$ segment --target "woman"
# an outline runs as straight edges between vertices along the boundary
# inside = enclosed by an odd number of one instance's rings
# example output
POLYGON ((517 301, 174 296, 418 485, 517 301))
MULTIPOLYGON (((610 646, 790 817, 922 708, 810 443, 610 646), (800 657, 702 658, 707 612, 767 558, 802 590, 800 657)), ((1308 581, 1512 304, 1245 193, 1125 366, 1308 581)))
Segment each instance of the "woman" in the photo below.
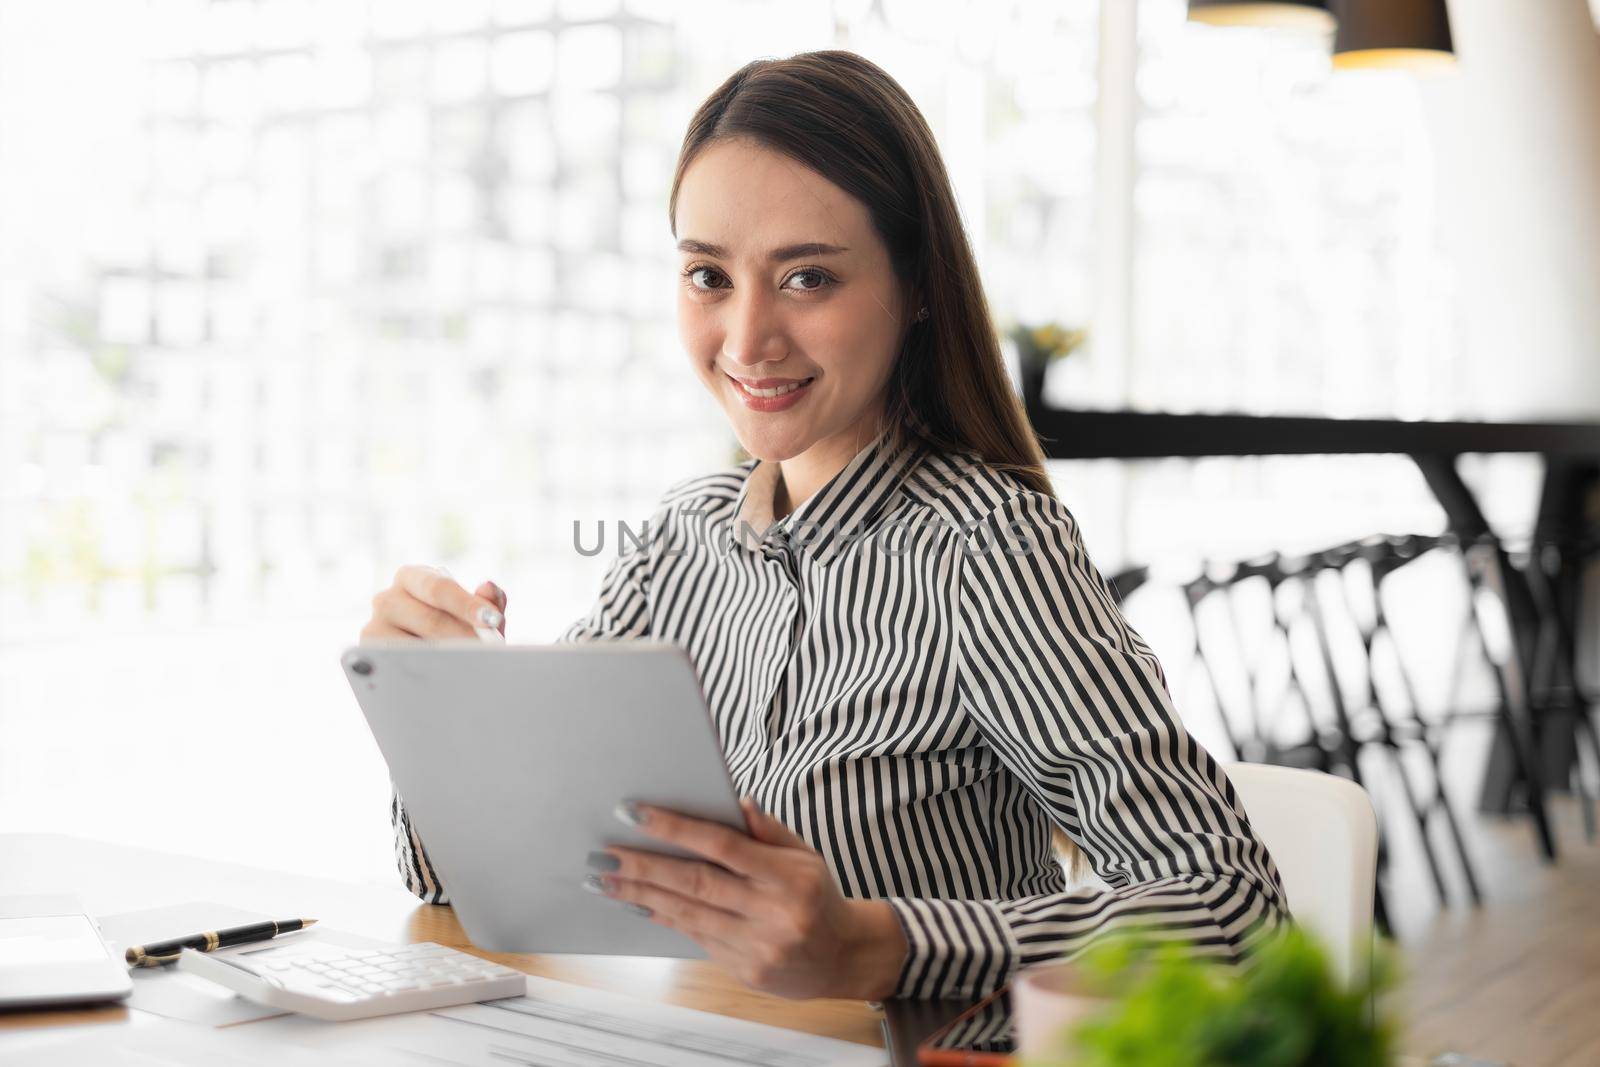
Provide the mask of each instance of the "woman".
MULTIPOLYGON (((1078 953, 1096 933, 1136 922, 1233 958, 1287 918, 1277 874, 1222 771, 1179 725, 1156 657, 1120 614, 1113 592, 1086 556, 1074 518, 1051 491, 1038 446, 1007 378, 977 271, 931 131, 903 89, 878 67, 850 52, 824 51, 747 64, 708 97, 689 125, 674 180, 668 218, 681 255, 680 335, 692 366, 753 460, 670 488, 639 545, 625 545, 605 576, 597 603, 563 641, 650 637, 678 642, 694 661, 753 834, 630 804, 619 815, 705 859, 681 859, 617 846, 590 856, 590 888, 684 932, 753 988, 793 997, 973 996, 993 989, 1019 967, 1078 953), (1052 848, 1052 826, 1062 827, 1109 888, 1070 888, 1052 848)), ((470 594, 434 568, 402 567, 361 636, 469 637, 475 625, 503 626, 504 593, 488 582, 470 594)), ((448 898, 396 796, 393 806, 399 864, 409 889, 431 902, 448 898)))

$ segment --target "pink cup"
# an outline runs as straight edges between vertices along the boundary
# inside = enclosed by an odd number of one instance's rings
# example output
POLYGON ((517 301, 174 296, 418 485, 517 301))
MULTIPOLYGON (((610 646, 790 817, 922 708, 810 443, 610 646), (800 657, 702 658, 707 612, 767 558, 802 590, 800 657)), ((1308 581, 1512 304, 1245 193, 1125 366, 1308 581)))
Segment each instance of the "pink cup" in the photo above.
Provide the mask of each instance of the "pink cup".
POLYGON ((1030 968, 1017 975, 1011 986, 1011 1002, 1019 1057, 1035 1058, 1047 1062, 1069 1063, 1065 1031, 1072 1024, 1109 1006, 1109 999, 1091 994, 1084 983, 1081 972, 1071 964, 1050 964, 1030 968))

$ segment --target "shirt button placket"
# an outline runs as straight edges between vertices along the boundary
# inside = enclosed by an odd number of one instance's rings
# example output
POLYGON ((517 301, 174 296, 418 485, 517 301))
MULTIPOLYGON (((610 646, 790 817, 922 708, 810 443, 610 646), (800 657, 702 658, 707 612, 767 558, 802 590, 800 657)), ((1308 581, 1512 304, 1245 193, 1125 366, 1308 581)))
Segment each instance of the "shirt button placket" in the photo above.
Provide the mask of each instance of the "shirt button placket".
POLYGON ((778 563, 789 583, 789 588, 784 591, 785 599, 789 601, 789 617, 787 645, 779 659, 779 676, 768 702, 767 719, 768 744, 778 736, 785 724, 789 701, 789 674, 803 625, 802 592, 798 578, 798 565, 792 546, 779 533, 762 546, 764 556, 778 563))

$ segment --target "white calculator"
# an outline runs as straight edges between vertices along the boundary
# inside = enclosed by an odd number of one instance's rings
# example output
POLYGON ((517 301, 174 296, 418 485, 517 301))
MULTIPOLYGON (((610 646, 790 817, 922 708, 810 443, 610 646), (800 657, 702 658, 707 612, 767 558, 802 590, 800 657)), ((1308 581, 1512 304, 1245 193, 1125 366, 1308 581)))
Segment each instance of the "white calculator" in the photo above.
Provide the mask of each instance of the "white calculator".
POLYGON ((448 947, 429 942, 381 949, 362 949, 325 945, 298 945, 293 953, 268 953, 219 956, 185 948, 175 963, 177 969, 207 978, 257 1003, 332 1021, 340 1021, 526 995, 526 974, 448 947))

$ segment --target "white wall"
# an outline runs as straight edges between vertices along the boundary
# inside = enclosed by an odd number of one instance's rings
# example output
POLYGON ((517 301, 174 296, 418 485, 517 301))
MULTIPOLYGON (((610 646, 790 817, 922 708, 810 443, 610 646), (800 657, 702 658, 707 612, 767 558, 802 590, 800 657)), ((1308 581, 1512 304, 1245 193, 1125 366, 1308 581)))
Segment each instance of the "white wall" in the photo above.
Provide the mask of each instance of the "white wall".
POLYGON ((1600 34, 1585 0, 1450 0, 1449 8, 1458 60, 1457 73, 1428 80, 1423 90, 1438 158, 1441 220, 1456 263, 1472 387, 1466 394, 1480 399, 1484 418, 1592 418, 1600 415, 1600 34))

